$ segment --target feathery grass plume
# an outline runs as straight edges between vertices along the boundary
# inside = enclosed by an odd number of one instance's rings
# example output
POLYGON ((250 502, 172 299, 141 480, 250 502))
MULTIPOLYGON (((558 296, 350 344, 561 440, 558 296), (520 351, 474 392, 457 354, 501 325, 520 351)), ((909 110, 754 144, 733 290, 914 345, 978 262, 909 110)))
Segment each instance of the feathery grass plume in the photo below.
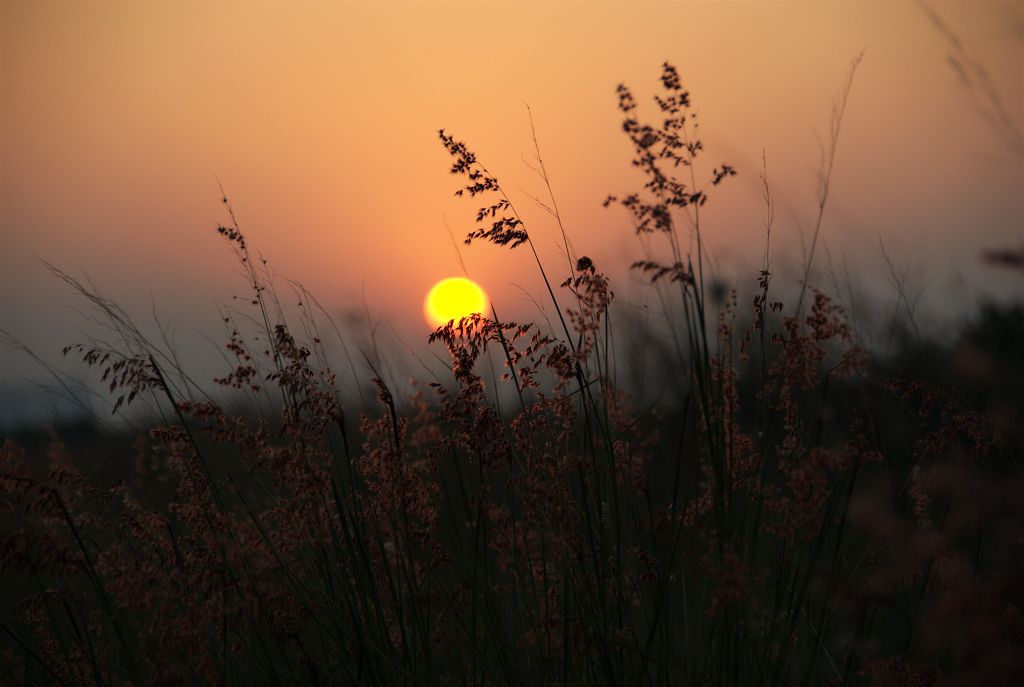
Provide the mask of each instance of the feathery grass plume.
MULTIPOLYGON (((169 351, 146 338, 122 309, 64 273, 54 272, 99 309, 117 343, 71 346, 107 385, 118 414, 147 396, 161 412, 129 448, 100 446, 118 479, 107 479, 90 453, 53 435, 39 455, 5 440, 0 450, 0 569, 11 582, 0 615, 2 679, 13 684, 72 685, 604 685, 763 685, 1017 684, 1024 675, 1024 628, 1020 432, 980 393, 892 375, 857 346, 843 306, 810 285, 807 312, 773 300, 771 243, 775 202, 763 167, 765 255, 748 308, 734 289, 717 300, 717 323, 706 307, 700 213, 708 189, 735 173, 722 164, 698 187, 693 163, 701 152, 688 96, 674 67, 662 66, 659 127, 639 123, 632 92, 620 86, 619 99, 645 188, 622 201, 641 232, 664 234, 666 254, 633 266, 661 287, 680 288, 675 333, 647 327, 636 334, 646 348, 679 334, 689 347, 658 372, 678 390, 679 404, 629 396, 613 375, 613 283, 588 256, 576 254, 558 217, 569 264, 562 307, 535 254, 563 330, 475 315, 439 327, 427 339, 447 349, 451 377, 417 389, 408 404, 381 372, 381 355, 363 355, 376 402, 346 407, 304 288, 293 290, 300 303, 297 324, 289 323, 271 270, 242 234, 229 204, 230 226, 221 227, 250 291, 224 310, 226 371, 215 379, 218 398, 200 393, 169 351), (521 405, 502 410, 476 367, 489 348, 500 347, 521 405), (684 225, 694 230, 689 245, 679 237, 684 225)), ((462 143, 440 132, 466 194, 487 198, 468 237, 514 248, 533 241, 498 182, 462 143)), ((997 340, 1005 375, 1014 375, 1016 320, 992 316, 966 339, 974 352, 997 340)))

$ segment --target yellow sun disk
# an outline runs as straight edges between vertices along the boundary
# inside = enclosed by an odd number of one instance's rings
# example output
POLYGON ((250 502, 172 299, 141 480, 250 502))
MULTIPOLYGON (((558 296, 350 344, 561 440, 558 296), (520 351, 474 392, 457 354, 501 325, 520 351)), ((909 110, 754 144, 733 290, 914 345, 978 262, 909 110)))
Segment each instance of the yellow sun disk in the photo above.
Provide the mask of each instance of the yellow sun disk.
POLYGON ((427 322, 433 327, 441 327, 453 319, 456 323, 462 318, 475 313, 486 314, 488 310, 488 301, 485 293, 476 283, 464 278, 450 278, 438 282, 429 292, 424 303, 424 312, 427 322))

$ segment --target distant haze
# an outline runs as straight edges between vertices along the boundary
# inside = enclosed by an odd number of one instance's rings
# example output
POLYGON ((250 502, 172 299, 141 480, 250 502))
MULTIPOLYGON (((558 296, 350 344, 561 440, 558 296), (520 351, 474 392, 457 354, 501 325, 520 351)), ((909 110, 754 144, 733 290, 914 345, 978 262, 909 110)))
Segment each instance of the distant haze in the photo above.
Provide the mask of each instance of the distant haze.
MULTIPOLYGON (((222 183, 247 238, 282 277, 300 280, 332 314, 364 313, 415 352, 425 345, 423 296, 435 281, 463 274, 444 220, 459 240, 473 227, 476 203, 452 197, 458 184, 436 134, 441 127, 467 143, 510 192, 556 282, 566 275, 557 226, 529 197, 546 197, 546 188, 526 164, 534 155, 525 103, 530 107, 561 212, 574 247, 612 275, 620 300, 638 302, 646 288, 625 268, 644 253, 622 208, 601 208, 606 195, 638 190, 614 89, 626 82, 651 119, 662 61, 675 63, 701 117, 701 176, 725 161, 740 173, 712 191, 704 222, 715 273, 728 286, 754 284, 763 246, 761 183, 762 152, 777 202, 775 264, 793 285, 800 258, 800 234, 813 228, 819 138, 827 137, 832 103, 856 54, 866 50, 850 94, 817 261, 844 261, 859 289, 882 300, 894 293, 881 245, 933 321, 965 315, 981 297, 1010 298, 1024 290, 1021 275, 981 264, 984 250, 1024 247, 1024 157, 988 117, 986 96, 966 86, 950 62, 951 41, 916 2, 776 3, 418 3, 322 4, 2 3, 0 17, 0 326, 87 383, 94 375, 60 359, 60 347, 97 331, 71 308, 80 305, 37 257, 91 281, 145 323, 156 310, 203 376, 218 368, 213 341, 224 339, 216 308, 246 290, 228 247, 214 230, 227 219, 217 182, 222 183)), ((1024 122, 1024 2, 927 4, 983 68, 1011 126, 1019 134, 1024 122)), ((529 254, 476 242, 459 248, 467 270, 511 319, 537 319, 542 287, 529 254)), ((47 378, 23 353, 0 350, 0 426, 45 417, 49 407, 32 385, 47 378)))

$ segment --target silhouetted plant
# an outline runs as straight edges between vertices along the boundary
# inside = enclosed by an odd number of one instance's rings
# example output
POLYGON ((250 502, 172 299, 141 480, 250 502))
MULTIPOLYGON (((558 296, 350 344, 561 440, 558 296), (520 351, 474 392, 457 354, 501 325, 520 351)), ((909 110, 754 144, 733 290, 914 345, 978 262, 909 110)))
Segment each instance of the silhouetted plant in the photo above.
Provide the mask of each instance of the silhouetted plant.
MULTIPOLYGON (((0 450, 0 499, 7 523, 0 534, 0 567, 25 598, 0 616, 7 638, 3 679, 13 684, 727 685, 1016 684, 1024 670, 1024 614, 1018 587, 1024 568, 1019 444, 977 399, 921 380, 884 378, 857 344, 841 305, 805 284, 810 312, 773 300, 769 249, 748 312, 734 291, 716 295, 717 319, 706 303, 700 216, 707 189, 736 173, 722 164, 698 187, 694 163, 702 151, 688 94, 673 66, 662 68, 661 125, 640 124, 632 92, 620 85, 618 97, 645 187, 621 200, 640 232, 665 234, 669 256, 634 263, 651 281, 680 288, 670 325, 685 344, 663 374, 678 389, 679 405, 629 397, 612 372, 612 282, 588 256, 575 256, 552 197, 569 264, 560 299, 509 196, 465 144, 440 131, 465 194, 484 202, 467 237, 513 248, 528 244, 561 322, 560 332, 477 314, 439 327, 428 338, 447 352, 451 376, 414 394, 407 411, 368 355, 365 363, 377 403, 356 415, 345 404, 303 289, 297 322, 288 320, 266 262, 252 253, 225 198, 231 225, 218 228, 240 264, 250 292, 224 314, 228 371, 214 381, 231 398, 247 398, 260 413, 240 414, 198 389, 166 350, 148 340, 117 306, 61 272, 56 273, 100 310, 124 346, 69 346, 109 384, 116 414, 145 396, 163 417, 138 440, 121 482, 99 485, 55 435, 44 464, 7 441, 0 450), (480 372, 489 348, 499 349, 519 405, 507 409, 480 372), (678 236, 682 220, 694 231, 690 249, 678 236)), ((964 343, 1016 337, 1015 324, 990 315, 964 343)), ((766 232, 770 237, 774 207, 765 174, 766 232)), ((637 333, 651 347, 663 333, 653 329, 637 333)))

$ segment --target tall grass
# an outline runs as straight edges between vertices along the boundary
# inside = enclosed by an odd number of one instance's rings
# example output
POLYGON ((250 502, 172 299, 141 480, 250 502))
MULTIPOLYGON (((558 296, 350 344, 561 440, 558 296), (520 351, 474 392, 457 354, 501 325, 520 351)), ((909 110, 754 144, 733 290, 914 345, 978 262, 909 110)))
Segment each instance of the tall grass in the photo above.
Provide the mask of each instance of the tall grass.
POLYGON ((557 318, 553 328, 478 315, 442 326, 429 339, 449 354, 451 378, 425 387, 407 413, 368 357, 378 408, 352 412, 338 390, 314 300, 302 291, 297 322, 287 316, 263 260, 255 259, 232 211, 221 229, 252 288, 251 311, 225 312, 230 368, 216 383, 261 412, 232 413, 188 378, 171 354, 145 337, 124 312, 69 276, 62 277, 104 313, 119 344, 67 348, 97 369, 115 397, 115 411, 149 395, 165 415, 122 460, 124 480, 100 485, 54 434, 45 469, 8 441, 0 455, 5 520, 0 547, 4 578, 25 597, 3 611, 5 681, 15 684, 721 685, 1008 684, 1024 675, 1022 602, 1020 434, 992 422, 978 403, 920 382, 882 375, 856 343, 842 308, 808 282, 843 111, 838 109, 800 300, 791 311, 772 294, 770 246, 774 204, 765 171, 766 253, 749 312, 733 292, 717 310, 708 302, 701 209, 718 185, 737 173, 730 165, 704 168, 688 94, 676 70, 666 63, 655 103, 660 124, 647 124, 630 89, 619 86, 619 103, 644 188, 607 201, 625 209, 638 231, 663 241, 667 257, 632 266, 665 290, 679 359, 663 368, 684 402, 653 405, 628 396, 615 374, 612 284, 590 258, 574 253, 536 142, 537 162, 568 259, 563 273, 545 266, 509 194, 466 144, 441 130, 462 195, 481 204, 468 239, 531 252, 557 318), (481 374, 488 348, 498 352, 517 405, 503 412, 481 374))

